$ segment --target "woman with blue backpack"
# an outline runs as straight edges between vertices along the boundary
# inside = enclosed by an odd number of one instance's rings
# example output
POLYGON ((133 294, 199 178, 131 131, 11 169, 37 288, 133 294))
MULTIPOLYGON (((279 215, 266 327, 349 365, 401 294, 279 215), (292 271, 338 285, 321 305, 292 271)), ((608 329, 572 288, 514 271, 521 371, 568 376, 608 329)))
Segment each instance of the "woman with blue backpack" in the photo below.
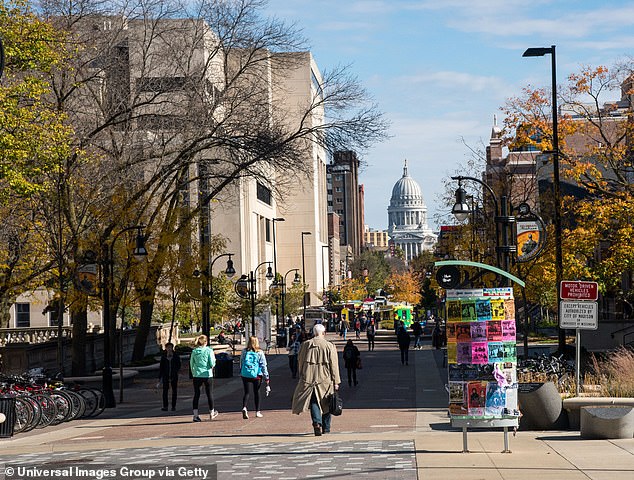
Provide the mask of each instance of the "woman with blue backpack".
POLYGON ((260 408, 259 390, 262 383, 263 378, 266 382, 266 395, 270 394, 270 382, 266 358, 264 353, 259 346, 259 339, 255 336, 250 336, 247 347, 242 351, 240 362, 240 371, 244 389, 242 415, 244 419, 248 419, 248 413, 247 406, 249 395, 249 385, 252 385, 256 412, 256 417, 263 417, 260 408))

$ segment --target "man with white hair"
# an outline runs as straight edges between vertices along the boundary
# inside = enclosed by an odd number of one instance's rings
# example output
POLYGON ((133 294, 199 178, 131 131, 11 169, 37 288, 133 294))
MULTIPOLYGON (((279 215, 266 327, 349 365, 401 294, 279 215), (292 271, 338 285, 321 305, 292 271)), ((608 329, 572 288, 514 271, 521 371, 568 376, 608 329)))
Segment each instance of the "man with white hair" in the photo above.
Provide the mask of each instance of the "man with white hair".
POLYGON ((335 345, 325 339, 325 326, 317 323, 313 328, 314 338, 303 342, 298 355, 299 373, 299 380, 293 396, 292 413, 297 414, 310 410, 315 435, 320 436, 324 433, 329 433, 331 425, 331 415, 329 409, 329 396, 339 388, 340 380, 337 351, 335 345))

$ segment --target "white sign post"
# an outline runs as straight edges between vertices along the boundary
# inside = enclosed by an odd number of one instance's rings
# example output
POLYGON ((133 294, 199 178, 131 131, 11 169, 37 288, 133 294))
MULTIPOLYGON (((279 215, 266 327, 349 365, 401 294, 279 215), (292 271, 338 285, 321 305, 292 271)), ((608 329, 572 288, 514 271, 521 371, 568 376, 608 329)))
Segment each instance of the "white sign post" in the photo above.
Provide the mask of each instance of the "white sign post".
POLYGON ((580 390, 580 375, 581 351, 580 330, 596 330, 598 327, 598 306, 596 301, 598 297, 598 285, 596 282, 574 281, 562 281, 560 285, 560 296, 562 300, 559 306, 559 320, 560 328, 565 329, 575 329, 576 333, 576 364, 575 368, 576 382, 576 395, 579 396, 580 390))

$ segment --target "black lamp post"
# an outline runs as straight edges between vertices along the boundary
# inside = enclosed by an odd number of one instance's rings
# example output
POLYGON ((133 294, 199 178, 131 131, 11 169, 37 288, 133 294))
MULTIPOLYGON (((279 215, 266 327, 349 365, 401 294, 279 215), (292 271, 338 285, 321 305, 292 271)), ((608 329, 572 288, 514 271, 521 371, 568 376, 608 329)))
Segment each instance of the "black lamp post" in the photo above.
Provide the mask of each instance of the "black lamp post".
MULTIPOLYGON (((554 202, 553 221, 555 233, 555 262, 557 305, 557 311, 559 317, 560 293, 560 285, 563 278, 562 226, 561 223, 561 199, 560 180, 559 157, 558 134, 558 118, 557 95, 556 66, 556 45, 549 47, 543 47, 529 48, 523 53, 522 57, 534 57, 543 56, 550 54, 551 58, 552 100, 552 133, 553 179, 553 188, 554 202)), ((560 328, 558 329, 558 347, 560 352, 564 351, 566 343, 565 330, 560 328)))
POLYGON ((306 285, 305 264, 305 260, 304 237, 306 235, 312 235, 312 233, 303 231, 301 233, 301 243, 302 265, 302 274, 303 296, 303 310, 302 325, 302 329, 306 328, 305 327, 306 301, 306 285))
POLYGON ((104 261, 103 266, 103 313, 102 313, 104 332, 104 365, 102 373, 102 388, 104 395, 105 408, 112 408, 116 406, 113 388, 113 374, 111 362, 111 331, 115 322, 110 304, 110 298, 111 294, 114 290, 114 277, 113 273, 114 261, 114 246, 117 239, 125 232, 135 229, 137 230, 136 243, 133 253, 136 259, 140 259, 148 255, 145 245, 145 238, 142 233, 144 226, 138 225, 125 228, 117 233, 110 244, 104 242, 102 249, 104 261))
MULTIPOLYGON (((202 326, 203 334, 207 336, 208 344, 210 343, 210 331, 211 329, 210 314, 211 303, 213 298, 213 264, 219 259, 225 257, 229 257, 227 261, 227 266, 224 272, 227 277, 230 278, 234 276, 236 272, 231 257, 235 254, 231 253, 226 253, 215 257, 209 265, 209 269, 204 276, 203 281, 204 283, 208 283, 208 295, 204 284, 202 289, 203 296, 202 297, 202 306, 203 312, 202 316, 203 324, 202 326)), ((195 276, 198 272, 194 272, 195 276)))
POLYGON ((272 219, 273 229, 273 261, 274 281, 271 287, 275 296, 276 304, 276 309, 275 313, 276 317, 276 333, 279 333, 280 324, 279 320, 278 309, 278 300, 279 296, 277 263, 276 242, 276 233, 275 222, 283 222, 286 220, 281 217, 277 217, 272 219))
MULTIPOLYGON (((458 188, 455 193, 456 201, 452 209, 452 212, 458 221, 464 221, 473 210, 466 202, 467 197, 466 192, 461 185, 462 181, 467 180, 475 182, 483 186, 490 194, 493 200, 495 212, 495 235, 496 247, 497 267, 507 272, 510 265, 510 254, 516 252, 516 246, 508 243, 510 242, 508 227, 515 222, 515 217, 509 214, 507 197, 502 195, 500 203, 492 188, 488 184, 477 178, 464 176, 453 176, 452 180, 458 180, 459 184, 458 188), (501 231, 501 240, 500 237, 500 229, 501 231)), ((508 287, 508 280, 505 276, 504 282, 508 287)))
POLYGON ((271 280, 274 276, 270 261, 266 261, 259 264, 254 270, 250 271, 249 276, 243 274, 235 285, 235 290, 238 295, 243 298, 250 298, 251 306, 251 336, 255 336, 256 332, 255 325, 255 300, 257 295, 255 274, 260 267, 265 264, 268 264, 266 279, 271 280))
POLYGON ((282 303, 282 318, 285 319, 285 307, 286 287, 287 283, 286 282, 287 275, 292 272, 295 272, 295 276, 293 282, 294 286, 295 285, 299 284, 301 280, 299 276, 299 269, 295 268, 296 269, 291 269, 287 271, 283 277, 282 283, 281 287, 282 287, 281 293, 282 303))
POLYGON ((324 248, 328 253, 328 262, 329 280, 330 278, 330 264, 329 245, 322 245, 322 284, 323 292, 322 301, 324 301, 326 294, 325 269, 324 266, 324 248))

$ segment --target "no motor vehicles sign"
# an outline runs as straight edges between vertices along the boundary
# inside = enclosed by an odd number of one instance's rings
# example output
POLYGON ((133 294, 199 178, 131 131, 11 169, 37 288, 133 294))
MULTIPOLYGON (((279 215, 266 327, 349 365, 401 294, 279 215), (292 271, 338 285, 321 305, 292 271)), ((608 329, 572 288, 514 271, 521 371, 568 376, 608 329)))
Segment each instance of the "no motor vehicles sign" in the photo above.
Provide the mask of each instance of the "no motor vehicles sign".
POLYGON ((597 282, 583 281, 562 281, 560 285, 560 300, 571 300, 594 301, 598 300, 598 286, 597 282))

